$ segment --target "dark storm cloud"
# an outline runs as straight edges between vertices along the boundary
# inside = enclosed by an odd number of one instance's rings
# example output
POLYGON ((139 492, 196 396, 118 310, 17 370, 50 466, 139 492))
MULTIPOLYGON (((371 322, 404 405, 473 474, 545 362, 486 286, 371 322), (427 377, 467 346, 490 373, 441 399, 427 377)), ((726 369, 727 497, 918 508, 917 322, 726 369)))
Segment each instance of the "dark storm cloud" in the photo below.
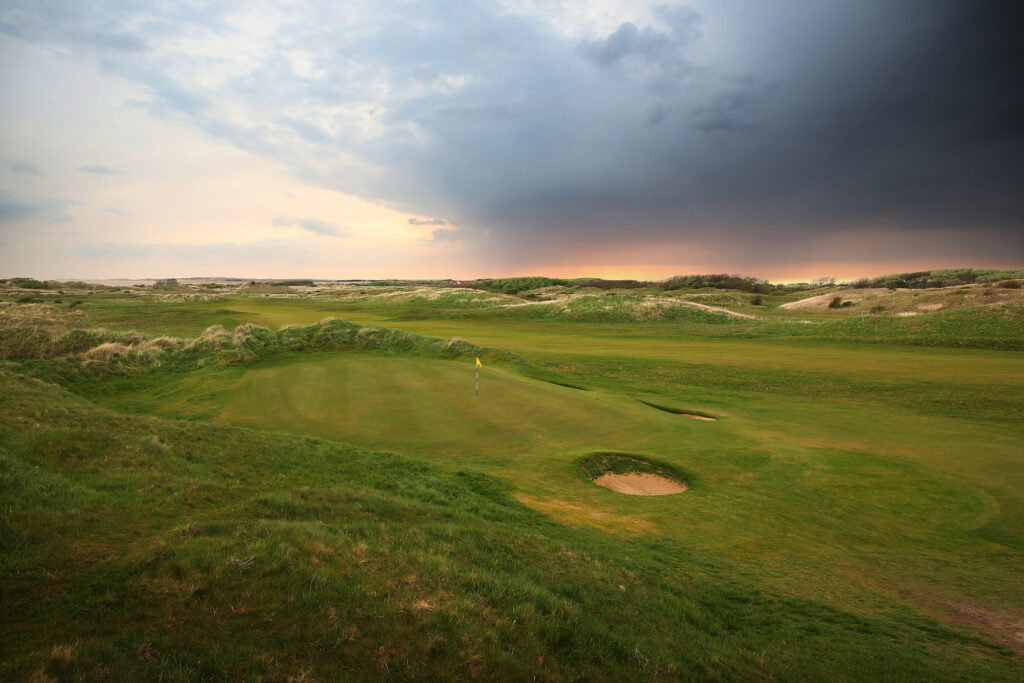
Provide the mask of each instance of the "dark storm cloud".
POLYGON ((508 246, 511 259, 526 255, 541 237, 568 250, 580 239, 668 240, 687 236, 709 241, 713 233, 726 233, 745 241, 744 250, 824 231, 852 231, 883 226, 927 230, 988 228, 990 256, 1020 245, 1013 236, 1022 218, 1019 122, 1020 94, 1009 65, 1021 64, 1006 5, 933 3, 873 4, 833 17, 817 13, 815 25, 793 27, 778 57, 811 65, 779 73, 752 63, 742 73, 692 66, 687 53, 716 18, 690 18, 684 30, 621 26, 607 37, 570 47, 548 34, 530 36, 531 46, 497 72, 484 72, 455 96, 430 94, 410 100, 390 114, 394 122, 413 122, 433 144, 384 137, 369 147, 376 156, 405 160, 414 173, 397 173, 403 195, 419 207, 438 207, 460 224, 491 227, 492 241, 508 246), (453 116, 458 102, 467 109, 515 114, 489 118, 453 116))
MULTIPOLYGON (((902 233, 916 230, 933 243, 971 247, 965 258, 1023 258, 1024 148, 1020 66, 1024 59, 1015 31, 1021 12, 1013 5, 993 3, 961 4, 911 3, 873 7, 850 26, 818 26, 819 31, 857 30, 827 44, 791 45, 789 50, 818 49, 797 55, 820 66, 790 73, 718 74, 712 83, 697 83, 698 97, 680 96, 649 105, 645 122, 657 131, 658 146, 629 122, 616 122, 615 133, 631 144, 618 146, 610 129, 580 168, 601 168, 601 175, 576 184, 570 175, 537 173, 545 182, 522 193, 500 192, 470 217, 457 216, 462 224, 500 225, 496 238, 510 247, 509 259, 524 258, 533 243, 523 233, 546 237, 549 246, 569 253, 582 238, 606 242, 690 238, 729 254, 761 250, 762 245, 784 245, 789 258, 799 257, 805 239, 829 233, 862 233, 876 245, 885 243, 879 227, 902 233), (968 246, 949 231, 977 232, 979 240, 968 246), (718 234, 731 238, 716 244, 718 234)), ((557 168, 560 149, 540 167, 557 168)))
POLYGON ((724 254, 790 252, 815 236, 921 232, 934 246, 955 230, 985 235, 972 258, 1022 256, 1020 234, 1024 213, 1024 105, 1020 4, 1000 1, 860 0, 843 3, 793 0, 768 4, 726 2, 658 7, 651 26, 626 21, 601 36, 569 37, 534 16, 515 16, 486 3, 293 3, 263 52, 249 49, 217 83, 206 83, 207 72, 233 56, 182 53, 173 39, 231 36, 231 14, 247 7, 245 3, 190 10, 138 3, 6 3, 0 14, 0 32, 98 54, 103 68, 145 86, 151 98, 142 104, 155 114, 185 120, 213 137, 289 164, 297 177, 461 226, 460 239, 485 241, 494 259, 526 260, 542 238, 547 252, 570 254, 583 239, 610 248, 629 242, 700 244, 724 254), (295 52, 309 63, 300 69, 295 52))

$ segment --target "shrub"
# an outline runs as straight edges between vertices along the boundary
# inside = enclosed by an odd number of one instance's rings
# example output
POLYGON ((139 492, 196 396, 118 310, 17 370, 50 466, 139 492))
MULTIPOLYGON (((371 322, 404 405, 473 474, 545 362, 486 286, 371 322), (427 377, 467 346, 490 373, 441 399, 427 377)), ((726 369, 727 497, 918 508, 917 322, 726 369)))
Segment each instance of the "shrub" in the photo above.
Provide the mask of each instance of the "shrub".
POLYGON ((591 279, 589 280, 573 281, 572 285, 575 287, 584 288, 591 287, 604 290, 615 289, 633 289, 653 286, 654 283, 634 280, 613 280, 591 279))
POLYGON ((997 283, 997 287, 1008 289, 1021 289, 1022 286, 1020 282, 1015 280, 1004 280, 997 283))
POLYGON ((839 308, 843 306, 843 301, 841 296, 835 296, 829 304, 829 308, 839 308))
POLYGON ((763 299, 761 295, 755 295, 751 300, 751 304, 757 306, 758 306, 762 305, 763 301, 763 299))
POLYGON ((18 277, 8 279, 8 284, 21 288, 28 289, 46 289, 48 288, 46 284, 33 278, 18 277))

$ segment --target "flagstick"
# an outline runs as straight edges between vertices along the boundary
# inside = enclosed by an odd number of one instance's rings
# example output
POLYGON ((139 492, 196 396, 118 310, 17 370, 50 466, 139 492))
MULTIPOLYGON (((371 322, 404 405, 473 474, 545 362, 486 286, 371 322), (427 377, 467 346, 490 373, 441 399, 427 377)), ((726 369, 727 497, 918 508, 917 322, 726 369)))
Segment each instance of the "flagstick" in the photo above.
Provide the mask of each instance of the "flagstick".
POLYGON ((475 369, 475 396, 479 396, 479 365, 475 369))

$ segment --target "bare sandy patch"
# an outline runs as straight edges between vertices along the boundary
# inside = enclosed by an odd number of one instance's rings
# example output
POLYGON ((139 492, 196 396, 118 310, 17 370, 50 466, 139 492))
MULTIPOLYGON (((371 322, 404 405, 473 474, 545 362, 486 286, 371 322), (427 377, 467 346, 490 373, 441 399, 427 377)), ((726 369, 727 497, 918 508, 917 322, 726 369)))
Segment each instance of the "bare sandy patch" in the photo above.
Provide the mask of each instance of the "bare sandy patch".
POLYGON ((865 288, 861 289, 848 289, 836 290, 826 293, 782 304, 779 308, 789 310, 815 310, 824 311, 829 309, 832 301, 836 296, 840 296, 845 301, 850 301, 860 304, 866 301, 890 296, 890 291, 884 288, 865 288))
POLYGON ((680 416, 692 419, 700 420, 705 421, 717 421, 717 419, 715 418, 697 414, 681 412, 682 413, 676 413, 680 416))
POLYGON ((654 523, 640 516, 623 516, 578 502, 556 499, 546 499, 519 492, 512 495, 524 504, 563 523, 576 526, 587 526, 628 536, 647 534, 659 534, 660 532, 654 523))
POLYGON ((652 496, 661 495, 669 495, 686 491, 688 487, 684 484, 654 474, 633 472, 622 474, 610 473, 604 474, 593 480, 596 484, 623 494, 652 496))
POLYGON ((685 306, 735 319, 754 320, 757 316, 738 312, 723 308, 689 301, 679 301, 680 304, 685 306))
POLYGON ((952 623, 957 625, 980 626, 993 633, 993 641, 999 644, 1014 650, 1019 653, 1024 653, 1024 620, 1007 612, 1003 612, 979 607, 971 604, 964 600, 951 600, 947 603, 952 623))

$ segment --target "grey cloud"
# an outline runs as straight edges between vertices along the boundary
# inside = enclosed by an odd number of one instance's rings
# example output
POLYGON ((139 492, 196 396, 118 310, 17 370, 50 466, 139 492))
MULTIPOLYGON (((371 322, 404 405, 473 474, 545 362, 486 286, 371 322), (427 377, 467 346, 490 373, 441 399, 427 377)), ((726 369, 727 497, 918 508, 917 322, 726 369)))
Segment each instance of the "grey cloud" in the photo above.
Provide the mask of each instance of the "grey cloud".
POLYGON ((408 219, 408 223, 411 225, 422 226, 443 226, 447 224, 446 220, 439 218, 420 219, 416 217, 408 219))
POLYGON ((65 213, 68 207, 82 204, 78 201, 59 199, 29 199, 14 195, 0 189, 0 222, 15 224, 34 219, 41 220, 52 223, 59 223, 69 221, 70 217, 65 213))
POLYGON ((672 46, 667 36, 648 28, 641 31, 632 23, 623 23, 614 33, 603 39, 584 43, 581 47, 585 55, 600 66, 610 66, 630 56, 655 59, 672 46))
POLYGON ((82 172, 99 175, 118 175, 122 172, 118 170, 104 165, 91 165, 79 167, 77 170, 82 172))
POLYGON ((301 228, 309 232, 320 235, 340 237, 349 235, 349 230, 333 222, 316 219, 294 219, 283 217, 279 217, 272 220, 274 226, 281 227, 287 227, 292 226, 301 228))
POLYGON ((758 127, 762 112, 776 88, 756 79, 748 77, 737 80, 735 86, 729 89, 724 89, 717 95, 706 102, 693 108, 689 114, 689 119, 698 130, 705 133, 732 133, 752 130, 758 127))
POLYGON ((106 67, 112 72, 145 85, 154 97, 149 101, 135 101, 131 103, 149 110, 156 115, 183 114, 195 118, 197 123, 202 123, 201 117, 208 106, 208 96, 200 91, 192 90, 186 85, 178 83, 176 79, 168 75, 156 71, 139 69, 134 63, 113 64, 108 62, 106 67))
POLYGON ((0 192, 0 222, 17 222, 31 217, 43 211, 45 207, 39 204, 18 199, 19 198, 9 196, 4 193, 0 192))
POLYGON ((329 142, 331 138, 323 129, 312 123, 289 117, 279 119, 279 123, 299 135, 300 138, 312 144, 324 144, 329 142))
POLYGON ((458 240, 461 231, 443 228, 432 231, 432 241, 438 243, 453 242, 458 240))
POLYGON ((659 124, 667 118, 670 112, 669 108, 659 103, 655 103, 648 108, 645 118, 645 123, 649 126, 655 126, 659 124))
POLYGON ((235 3, 154 3, 141 0, 95 0, 88 2, 77 0, 5 0, 0 10, 0 32, 24 39, 73 46, 78 49, 117 53, 137 53, 147 50, 149 37, 180 35, 196 29, 226 33, 232 30, 226 16, 238 7, 235 3))
POLYGON ((37 176, 43 172, 36 165, 26 161, 18 161, 10 166, 10 170, 14 172, 37 176))
POLYGON ((613 33, 604 38, 581 43, 580 48, 585 56, 600 67, 611 67, 631 58, 668 65, 682 65, 682 51, 699 38, 703 19, 700 14, 684 7, 661 5, 653 13, 670 27, 668 32, 660 31, 652 27, 639 28, 631 22, 622 23, 613 33))
POLYGON ((107 24, 106 30, 88 31, 70 31, 66 34, 68 38, 77 43, 84 44, 89 44, 102 50, 130 53, 146 51, 146 43, 138 36, 126 31, 120 31, 107 24))

